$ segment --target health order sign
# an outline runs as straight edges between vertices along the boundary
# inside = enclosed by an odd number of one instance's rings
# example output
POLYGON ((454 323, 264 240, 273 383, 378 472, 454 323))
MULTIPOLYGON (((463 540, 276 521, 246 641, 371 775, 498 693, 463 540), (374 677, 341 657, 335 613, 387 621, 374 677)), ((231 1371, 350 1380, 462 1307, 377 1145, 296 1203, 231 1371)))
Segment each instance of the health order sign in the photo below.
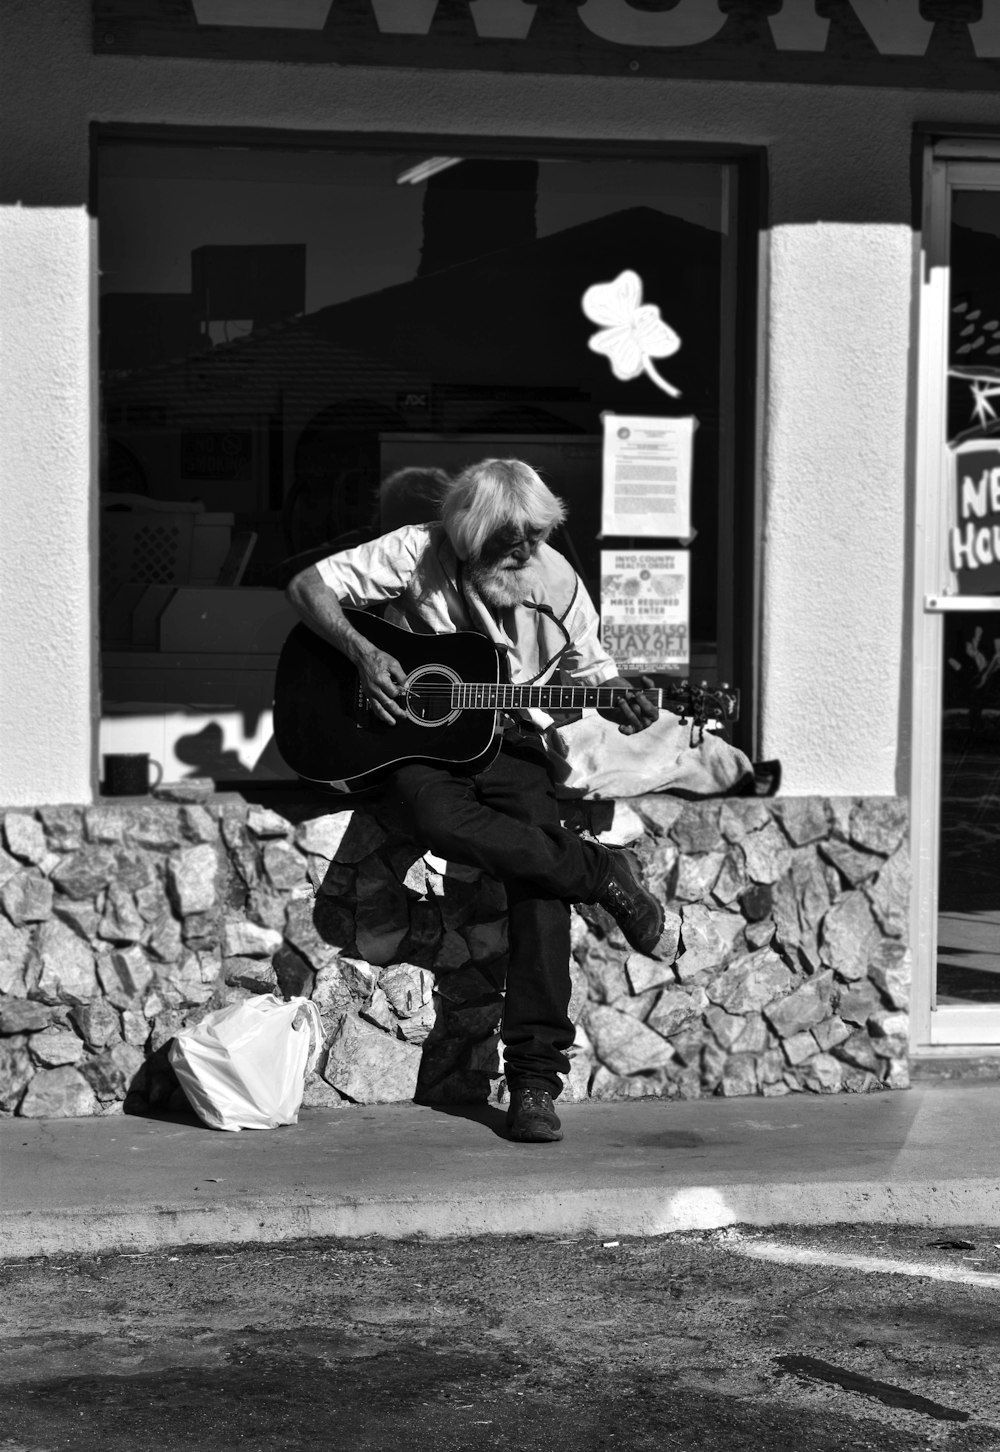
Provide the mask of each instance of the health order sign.
POLYGON ((690 656, 689 623, 689 550, 676 550, 667 552, 601 551, 601 625, 603 646, 621 671, 686 671, 690 656))
POLYGON ((964 595, 1000 594, 1000 438, 980 438, 965 441, 953 450, 954 467, 953 521, 949 534, 950 565, 956 576, 958 593, 964 595))

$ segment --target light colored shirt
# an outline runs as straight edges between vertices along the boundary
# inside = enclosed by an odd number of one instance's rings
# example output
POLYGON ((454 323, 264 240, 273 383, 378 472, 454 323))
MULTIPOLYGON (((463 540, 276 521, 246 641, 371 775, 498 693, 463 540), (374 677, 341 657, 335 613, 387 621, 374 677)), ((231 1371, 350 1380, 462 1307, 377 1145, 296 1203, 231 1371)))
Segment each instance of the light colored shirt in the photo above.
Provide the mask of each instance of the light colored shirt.
MULTIPOLYGON (((546 543, 538 546, 524 603, 499 610, 488 607, 462 579, 461 566, 440 524, 407 525, 379 538, 319 561, 316 567, 325 584, 333 590, 341 604, 363 608, 386 602, 385 619, 415 633, 448 633, 464 629, 477 630, 506 648, 510 678, 513 684, 542 683, 554 678, 566 684, 597 685, 618 676, 618 669, 601 645, 598 615, 579 576, 566 559, 546 543)), ((524 712, 542 729, 552 724, 552 717, 535 709, 524 712)))

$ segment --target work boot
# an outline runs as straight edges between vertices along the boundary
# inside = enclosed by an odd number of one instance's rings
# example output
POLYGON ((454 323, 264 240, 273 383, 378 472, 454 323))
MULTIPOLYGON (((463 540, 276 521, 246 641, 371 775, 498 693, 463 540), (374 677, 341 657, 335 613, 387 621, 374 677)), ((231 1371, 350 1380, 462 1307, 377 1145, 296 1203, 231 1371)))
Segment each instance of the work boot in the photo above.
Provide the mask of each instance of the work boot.
POLYGON ((665 917, 663 905, 645 888, 639 878, 640 864, 635 854, 622 848, 608 847, 611 858, 611 874, 598 904, 609 912, 629 944, 637 951, 645 955, 653 953, 663 932, 665 917))
POLYGON ((507 1115, 507 1128, 510 1139, 528 1142, 552 1142, 563 1139, 563 1131, 554 1108, 552 1096, 548 1091, 534 1087, 512 1090, 507 1115))

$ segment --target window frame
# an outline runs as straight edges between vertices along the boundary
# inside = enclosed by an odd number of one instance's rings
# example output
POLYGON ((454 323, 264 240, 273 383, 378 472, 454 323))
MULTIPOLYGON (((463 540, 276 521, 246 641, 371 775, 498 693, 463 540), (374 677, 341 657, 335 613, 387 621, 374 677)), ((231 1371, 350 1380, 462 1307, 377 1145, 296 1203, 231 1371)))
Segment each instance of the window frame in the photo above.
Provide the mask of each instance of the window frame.
MULTIPOLYGON (((727 734, 753 760, 759 755, 761 711, 760 668, 762 649, 761 605, 763 552, 762 447, 766 342, 763 327, 768 225, 768 155, 765 147, 751 144, 661 140, 626 140, 595 135, 569 137, 349 131, 103 121, 90 124, 90 210, 94 223, 94 268, 98 267, 100 227, 98 154, 100 146, 114 142, 256 149, 384 152, 441 155, 460 149, 464 156, 485 158, 590 160, 594 158, 726 164, 735 170, 739 187, 735 215, 736 282, 733 309, 734 334, 732 439, 729 444, 732 519, 726 548, 719 548, 719 579, 728 563, 732 570, 730 628, 733 685, 741 692, 740 718, 727 734), (736 489, 736 480, 748 480, 748 488, 736 489)), ((100 427, 101 383, 97 346, 93 350, 93 429, 95 441, 100 427)), ((99 484, 95 446, 92 495, 92 530, 96 542, 99 505, 99 484)), ((100 721, 100 640, 96 640, 98 690, 94 721, 100 721)), ((716 587, 720 603, 727 586, 716 587)), ((720 515, 727 502, 720 493, 720 515)), ((95 296, 94 331, 96 344, 97 324, 95 296)))

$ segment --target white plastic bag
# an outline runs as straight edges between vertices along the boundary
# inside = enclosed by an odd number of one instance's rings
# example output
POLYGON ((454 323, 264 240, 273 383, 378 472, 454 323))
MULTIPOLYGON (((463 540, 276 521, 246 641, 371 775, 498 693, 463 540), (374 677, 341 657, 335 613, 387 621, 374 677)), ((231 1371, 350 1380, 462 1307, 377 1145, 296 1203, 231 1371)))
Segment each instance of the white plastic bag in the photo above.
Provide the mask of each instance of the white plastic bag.
POLYGON ((306 1074, 317 1061, 323 1040, 323 1024, 315 1004, 301 996, 285 1000, 278 994, 256 996, 210 1013, 200 1023, 177 1034, 167 1055, 187 1098, 201 1119, 212 1128, 234 1131, 246 1128, 261 1129, 296 1123, 304 1092, 306 1074))

